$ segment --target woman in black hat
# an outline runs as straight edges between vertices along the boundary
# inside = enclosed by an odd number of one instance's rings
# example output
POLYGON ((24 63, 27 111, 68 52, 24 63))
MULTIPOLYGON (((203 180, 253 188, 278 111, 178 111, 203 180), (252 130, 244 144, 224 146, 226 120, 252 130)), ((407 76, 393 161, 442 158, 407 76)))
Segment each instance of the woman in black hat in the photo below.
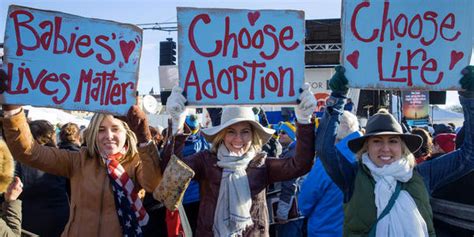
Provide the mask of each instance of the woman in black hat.
POLYGON ((474 168, 473 156, 474 130, 474 78, 473 67, 470 66, 463 70, 463 76, 460 82, 466 91, 460 91, 460 100, 464 110, 465 117, 466 137, 463 147, 432 162, 427 162, 415 167, 415 159, 412 153, 419 149, 422 142, 421 136, 410 134, 404 134, 400 125, 391 114, 386 111, 379 112, 370 118, 367 123, 365 136, 349 141, 349 148, 357 155, 358 161, 354 164, 347 161, 334 147, 334 141, 340 115, 342 111, 345 96, 348 89, 343 67, 336 67, 336 73, 330 81, 330 86, 333 92, 327 102, 327 109, 318 129, 316 149, 326 170, 332 179, 344 193, 344 236, 435 236, 432 219, 432 213, 428 195, 435 189, 459 178, 474 168))

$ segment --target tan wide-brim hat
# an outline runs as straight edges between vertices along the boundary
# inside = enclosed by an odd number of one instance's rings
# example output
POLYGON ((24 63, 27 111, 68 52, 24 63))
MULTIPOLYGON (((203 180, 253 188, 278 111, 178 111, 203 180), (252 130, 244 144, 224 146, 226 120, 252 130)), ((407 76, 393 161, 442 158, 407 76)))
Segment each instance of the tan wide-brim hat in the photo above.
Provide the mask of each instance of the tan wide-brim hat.
POLYGON ((252 107, 227 107, 222 110, 221 121, 220 125, 214 127, 206 128, 201 130, 202 135, 206 138, 208 142, 212 142, 217 134, 224 129, 230 126, 240 122, 249 122, 253 126, 254 130, 261 139, 263 144, 267 143, 271 137, 275 130, 263 126, 256 120, 256 116, 253 112, 252 107))
POLYGON ((396 135, 400 137, 404 142, 412 153, 416 152, 420 148, 422 144, 422 140, 421 136, 413 134, 404 134, 401 126, 391 114, 384 112, 379 112, 369 118, 366 127, 366 134, 363 136, 349 141, 348 144, 349 149, 353 152, 356 153, 361 149, 368 138, 372 136, 392 135, 396 135))

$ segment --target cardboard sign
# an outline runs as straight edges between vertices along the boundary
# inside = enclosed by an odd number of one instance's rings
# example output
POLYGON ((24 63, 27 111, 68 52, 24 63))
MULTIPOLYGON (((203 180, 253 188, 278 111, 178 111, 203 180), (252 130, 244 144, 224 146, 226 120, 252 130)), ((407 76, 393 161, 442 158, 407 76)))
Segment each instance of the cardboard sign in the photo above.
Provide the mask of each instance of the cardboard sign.
POLYGON ((454 3, 450 0, 409 0, 366 1, 358 0, 344 0, 342 25, 343 37, 343 61, 350 87, 362 88, 381 89, 387 88, 407 90, 455 90, 460 89, 459 81, 462 69, 469 64, 471 55, 472 26, 470 26, 472 14, 472 0, 459 0, 454 3))
POLYGON ((95 19, 85 18, 59 12, 41 10, 11 5, 8 10, 5 38, 5 62, 4 69, 9 73, 8 88, 3 94, 2 103, 15 104, 25 104, 74 110, 100 111, 116 114, 126 114, 130 106, 136 103, 135 97, 137 85, 140 56, 142 45, 142 30, 133 25, 95 19))
POLYGON ((300 11, 280 10, 242 10, 220 9, 178 8, 178 46, 180 85, 186 92, 189 105, 266 104, 296 104, 304 77, 304 12, 300 11))
POLYGON ((403 105, 403 116, 407 121, 409 125, 423 125, 428 124, 429 118, 429 91, 402 91, 403 105))

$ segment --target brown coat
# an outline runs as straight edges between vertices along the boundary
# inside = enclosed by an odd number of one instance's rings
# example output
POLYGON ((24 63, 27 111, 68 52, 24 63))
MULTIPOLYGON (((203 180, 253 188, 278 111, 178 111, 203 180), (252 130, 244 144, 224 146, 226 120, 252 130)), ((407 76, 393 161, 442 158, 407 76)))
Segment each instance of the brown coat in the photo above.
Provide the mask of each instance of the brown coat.
MULTIPOLYGON (((71 199, 69 220, 61 236, 123 236, 116 211, 112 188, 106 171, 106 167, 100 159, 88 157, 85 147, 78 152, 58 149, 39 145, 33 139, 23 111, 18 114, 4 120, 4 130, 8 146, 15 159, 30 166, 44 171, 48 173, 69 178, 71 187, 71 199)), ((143 187, 147 191, 152 192, 161 179, 161 171, 159 166, 157 148, 152 144, 139 149, 139 154, 131 159, 126 159, 121 164, 129 176, 139 188, 143 187)))
MULTIPOLYGON (((314 142, 314 124, 303 125, 297 124, 297 138, 296 153, 295 157, 285 159, 265 158, 262 153, 258 154, 251 162, 246 170, 251 191, 252 204, 250 212, 254 225, 245 230, 243 236, 254 237, 269 236, 269 218, 267 210, 266 195, 266 187, 271 183, 288 180, 301 176, 310 171, 315 153, 314 142)), ((210 237, 214 235, 212 229, 222 174, 222 168, 217 166, 217 155, 207 150, 182 159, 195 171, 195 178, 200 184, 201 196, 196 233, 192 233, 197 237, 210 237)), ((186 136, 177 136, 175 145, 176 154, 179 154, 183 147, 186 136)), ((169 147, 167 146, 164 158, 167 162, 170 156, 169 147)))

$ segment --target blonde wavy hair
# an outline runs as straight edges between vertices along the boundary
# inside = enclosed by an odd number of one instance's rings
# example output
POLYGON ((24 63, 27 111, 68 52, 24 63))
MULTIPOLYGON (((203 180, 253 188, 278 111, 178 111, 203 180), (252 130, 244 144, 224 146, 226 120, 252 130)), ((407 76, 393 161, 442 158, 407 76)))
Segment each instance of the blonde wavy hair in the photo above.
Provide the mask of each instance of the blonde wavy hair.
MULTIPOLYGON (((212 153, 217 153, 217 151, 220 145, 224 143, 224 138, 227 132, 227 127, 223 129, 217 134, 216 135, 212 141, 212 145, 211 150, 212 153)), ((255 151, 260 152, 262 148, 263 144, 262 140, 255 131, 255 130, 254 126, 250 123, 246 123, 249 124, 252 132, 252 135, 251 146, 255 151)))
POLYGON ((129 127, 127 123, 121 120, 116 118, 109 114, 96 113, 92 118, 90 124, 84 132, 85 139, 87 146, 88 153, 89 157, 93 158, 101 156, 97 139, 97 134, 98 136, 100 126, 102 122, 106 117, 110 116, 120 121, 126 131, 126 140, 125 144, 128 148, 125 156, 120 159, 120 162, 128 158, 132 158, 138 153, 137 146, 137 139, 134 133, 129 127))
MULTIPOLYGON (((414 167, 416 164, 415 158, 413 154, 409 149, 404 141, 400 138, 401 143, 402 159, 407 159, 409 163, 410 167, 414 167)), ((368 152, 368 140, 370 139, 366 139, 363 146, 356 154, 356 158, 360 161, 364 153, 368 152)))

